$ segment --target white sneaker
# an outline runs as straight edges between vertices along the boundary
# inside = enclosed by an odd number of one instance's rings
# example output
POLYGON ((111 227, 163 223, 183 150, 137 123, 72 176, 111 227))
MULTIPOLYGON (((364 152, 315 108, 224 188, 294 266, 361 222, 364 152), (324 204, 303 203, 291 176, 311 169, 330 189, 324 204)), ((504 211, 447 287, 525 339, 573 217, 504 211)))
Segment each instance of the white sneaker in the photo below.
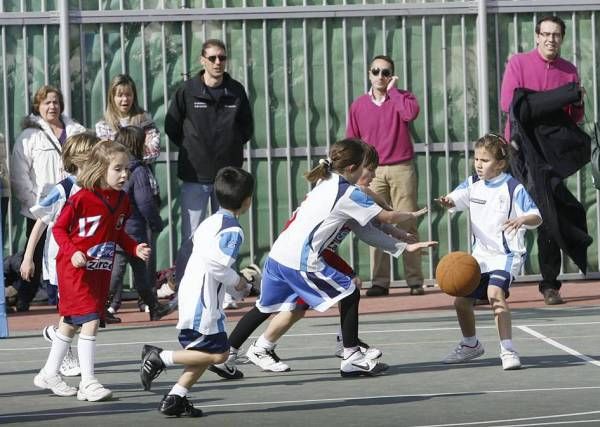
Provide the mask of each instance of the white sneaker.
POLYGON ((49 342, 53 341, 56 334, 56 326, 54 325, 47 325, 49 326, 45 326, 42 330, 42 334, 45 340, 49 342))
POLYGON ((286 364, 282 362, 273 349, 269 350, 259 347, 254 344, 252 344, 246 353, 246 355, 250 361, 265 371, 278 372, 285 372, 290 371, 290 367, 286 364))
POLYGON ((43 369, 34 377, 34 385, 40 388, 45 389, 49 389, 56 395, 65 397, 69 396, 73 396, 77 394, 77 389, 65 383, 62 378, 58 374, 53 376, 48 376, 43 369))
POLYGON ((222 307, 224 310, 229 309, 235 309, 239 308, 237 302, 233 299, 231 295, 227 293, 225 293, 222 307))
POLYGON ((462 342, 458 344, 456 348, 453 349, 451 353, 446 356, 443 360, 443 363, 449 364, 460 363, 479 357, 484 354, 484 349, 481 343, 478 341, 475 347, 470 347, 463 344, 462 342))
POLYGON ((112 391, 106 388, 98 382, 98 380, 94 378, 85 382, 83 381, 80 382, 79 389, 77 393, 77 399, 81 401, 85 401, 86 400, 92 402, 107 400, 112 397, 112 391))
POLYGON ((503 370, 516 370, 521 368, 521 363, 519 355, 516 351, 502 350, 500 356, 502 363, 503 370))
POLYGON ((79 376, 81 372, 78 359, 73 353, 70 346, 68 351, 63 360, 60 367, 59 371, 63 376, 70 377, 79 376))
POLYGON ((342 377, 369 376, 376 376, 388 369, 388 365, 384 363, 381 363, 377 360, 368 359, 360 350, 358 350, 341 362, 340 372, 342 377))
POLYGON ((170 287, 169 282, 164 282, 161 286, 157 291, 157 297, 160 298, 167 298, 174 294, 175 290, 170 287))
MULTIPOLYGON (((383 354, 381 350, 371 347, 366 343, 359 339, 358 342, 360 350, 368 359, 373 360, 381 358, 383 354)), ((336 336, 336 347, 335 356, 343 359, 344 353, 343 339, 339 336, 336 336)))

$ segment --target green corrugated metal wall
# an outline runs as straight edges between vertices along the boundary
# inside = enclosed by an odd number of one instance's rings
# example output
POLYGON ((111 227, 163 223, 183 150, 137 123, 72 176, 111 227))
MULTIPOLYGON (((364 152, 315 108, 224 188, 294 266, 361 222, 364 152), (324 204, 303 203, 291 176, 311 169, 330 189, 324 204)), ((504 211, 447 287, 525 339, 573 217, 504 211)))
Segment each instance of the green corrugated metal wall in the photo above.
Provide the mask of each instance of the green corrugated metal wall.
MULTIPOLYGON (((302 175, 319 156, 313 153, 308 157, 301 148, 322 149, 344 135, 348 104, 366 90, 365 68, 367 59, 386 50, 395 60, 400 83, 415 93, 421 102, 421 113, 413 127, 413 137, 418 151, 419 205, 427 205, 429 196, 444 194, 465 178, 468 168, 464 145, 478 138, 476 14, 438 16, 241 20, 185 23, 185 50, 181 22, 70 25, 72 107, 73 117, 90 128, 102 115, 106 84, 115 73, 127 72, 136 80, 141 100, 162 130, 168 98, 181 81, 185 66, 196 72, 201 43, 205 37, 224 38, 229 46, 229 69, 235 78, 245 82, 255 115, 256 132, 252 142, 251 170, 258 183, 252 215, 243 218, 247 239, 240 264, 263 261, 278 231, 309 188, 302 175), (444 144, 453 144, 446 158, 444 144), (300 149, 287 156, 287 150, 300 149)), ((6 67, 0 71, 0 87, 7 87, 9 104, 0 104, 1 130, 13 142, 33 91, 46 82, 60 87, 58 25, 20 27, 4 25, 6 67)), ((492 14, 488 16, 489 92, 491 129, 501 129, 497 105, 498 85, 506 58, 512 53, 533 48, 534 13, 517 14, 492 14)), ((599 46, 600 33, 593 28, 596 12, 562 13, 569 27, 561 55, 576 61, 588 91, 588 119, 593 119, 598 103, 590 89, 598 84, 593 62, 598 60, 590 48, 592 37, 599 46), (578 29, 573 40, 572 24, 578 29)), ((440 240, 440 248, 422 259, 424 271, 429 278, 438 259, 450 250, 468 249, 467 219, 463 213, 453 217, 434 207, 429 218, 419 224, 421 237, 440 240)), ((178 179, 165 154, 156 169, 163 196, 162 218, 172 215, 171 236, 167 229, 161 233, 156 250, 160 269, 170 264, 169 243, 176 251, 179 241, 178 179), (171 177, 172 200, 167 200, 168 173, 171 177)), ((587 168, 569 180, 569 186, 587 208, 590 233, 597 241, 597 195, 587 168)), ((341 247, 342 255, 352 261, 362 277, 368 278, 369 255, 366 246, 349 240, 341 247)), ((280 2, 188 1, 186 7, 281 6, 280 2)), ((101 2, 102 9, 140 9, 140 1, 101 2)), ((23 231, 14 206, 13 247, 22 247, 23 231)), ((26 11, 55 10, 56 2, 28 1, 26 11)), ((98 10, 98 2, 70 1, 71 9, 98 10)), ((598 272, 597 242, 589 250, 590 271, 598 272)), ((23 12, 20 1, 4 1, 4 12, 23 12)), ((537 259, 531 256, 526 273, 537 273, 537 259)), ((161 7, 162 1, 144 1, 143 8, 161 7)), ((164 8, 178 8, 181 2, 164 1, 164 8)), ((564 272, 577 272, 571 263, 566 264, 564 272)), ((326 4, 364 4, 338 1, 326 4)), ((321 0, 303 4, 323 5, 321 0)), ((530 238, 533 256, 537 249, 530 238)), ((285 5, 303 5, 298 0, 285 5)), ((163 134, 163 152, 168 142, 163 134)))

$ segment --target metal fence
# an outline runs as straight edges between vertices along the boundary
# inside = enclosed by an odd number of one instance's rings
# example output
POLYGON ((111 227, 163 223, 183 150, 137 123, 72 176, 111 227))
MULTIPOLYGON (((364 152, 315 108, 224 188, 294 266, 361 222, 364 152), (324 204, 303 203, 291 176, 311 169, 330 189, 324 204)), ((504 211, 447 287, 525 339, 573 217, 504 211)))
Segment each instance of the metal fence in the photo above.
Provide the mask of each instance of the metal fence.
MULTIPOLYGON (((246 152, 246 166, 257 178, 257 192, 252 210, 242 219, 247 238, 241 262, 262 262, 281 227, 309 188, 301 174, 328 150, 328 144, 344 135, 348 105, 368 89, 367 68, 370 58, 383 52, 394 58, 401 86, 417 94, 422 111, 412 128, 419 179, 419 205, 430 205, 433 198, 449 191, 471 172, 470 153, 472 142, 485 131, 503 129, 503 118, 498 106, 499 87, 506 59, 512 54, 534 48, 534 24, 541 15, 557 14, 567 22, 567 33, 561 55, 577 65, 588 93, 586 125, 598 120, 598 60, 595 49, 600 40, 596 24, 600 4, 596 0, 440 1, 337 1, 278 0, 124 1, 0 1, 0 78, 3 101, 0 106, 0 129, 11 147, 20 130, 20 120, 30 109, 30 97, 40 85, 50 83, 62 88, 70 115, 91 129, 104 112, 108 80, 117 73, 129 73, 137 83, 141 101, 162 130, 169 99, 186 74, 197 72, 201 43, 208 38, 221 38, 228 44, 229 72, 246 86, 255 116, 256 132, 246 152)), ((163 134, 157 174, 162 190, 162 214, 170 223, 160 236, 157 247, 159 267, 171 265, 179 243, 178 179, 173 171, 177 153, 163 134)), ((469 229, 466 214, 452 216, 432 206, 430 214, 419 225, 420 237, 439 240, 441 246, 422 261, 426 277, 432 278, 437 260, 448 251, 469 248, 469 229)), ((599 228, 598 197, 587 168, 569 179, 568 186, 587 208, 589 229, 595 241, 589 252, 591 276, 600 271, 597 249, 599 228)), ((368 277, 369 249, 355 241, 348 241, 341 250, 362 276, 368 277)), ((23 245, 23 221, 12 206, 4 243, 11 253, 23 245)), ((565 277, 581 277, 576 267, 566 259, 563 266, 565 277)), ((524 272, 530 279, 537 270, 536 256, 531 256, 524 272)), ((400 262, 393 264, 396 277, 402 277, 400 262)), ((528 239, 532 254, 537 254, 534 239, 528 239)))

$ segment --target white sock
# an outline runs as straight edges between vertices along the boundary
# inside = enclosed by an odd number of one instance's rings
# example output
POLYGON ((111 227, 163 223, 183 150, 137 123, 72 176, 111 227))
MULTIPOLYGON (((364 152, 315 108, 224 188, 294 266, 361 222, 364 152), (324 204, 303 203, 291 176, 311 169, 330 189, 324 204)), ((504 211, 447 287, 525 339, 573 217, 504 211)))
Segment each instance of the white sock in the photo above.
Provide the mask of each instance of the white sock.
POLYGON ((175 364, 173 360, 173 351, 170 351, 162 350, 159 355, 165 366, 170 367, 175 366, 175 364))
POLYGON ((344 352, 343 356, 345 360, 357 351, 360 351, 359 347, 357 345, 356 347, 344 348, 344 352))
POLYGON ((62 334, 57 330, 54 335, 53 338, 50 352, 47 359, 46 363, 43 368, 43 370, 46 374, 50 376, 57 375, 62 361, 67 353, 71 343, 72 339, 62 334))
POLYGON ((80 334, 79 336, 77 348, 81 372, 81 381, 84 382, 91 380, 95 378, 94 371, 96 344, 96 337, 80 334))
POLYGON ((189 390, 188 389, 184 387, 179 385, 180 384, 175 384, 172 388, 170 392, 167 394, 173 395, 177 395, 182 397, 186 397, 189 390))
POLYGON ((271 350, 275 347, 275 343, 269 341, 264 337, 263 333, 257 340, 255 344, 256 346, 267 350, 271 350))
POLYGON ((463 337, 461 341, 461 343, 469 347, 474 347, 477 345, 478 341, 477 337, 476 336, 473 336, 469 337, 463 337))
POLYGON ((500 343, 501 351, 504 350, 513 352, 514 350, 513 344, 511 339, 507 339, 505 340, 501 340, 500 343))

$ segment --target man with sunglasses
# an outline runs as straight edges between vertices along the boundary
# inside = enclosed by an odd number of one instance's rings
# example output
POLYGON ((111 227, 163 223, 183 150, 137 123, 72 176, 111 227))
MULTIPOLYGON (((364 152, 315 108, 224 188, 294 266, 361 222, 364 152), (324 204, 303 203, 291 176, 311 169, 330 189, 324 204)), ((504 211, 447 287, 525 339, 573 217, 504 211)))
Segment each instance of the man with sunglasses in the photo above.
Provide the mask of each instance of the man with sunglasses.
MULTIPOLYGON (((377 55, 371 62, 368 73, 371 86, 369 92, 356 99, 350 107, 346 135, 362 139, 377 150, 380 161, 370 188, 379 195, 395 210, 410 212, 417 211, 417 177, 413 160, 414 150, 409 131, 410 123, 418 117, 419 107, 417 99, 411 92, 398 89, 396 85, 398 77, 394 75, 394 62, 389 56, 377 55)), ((366 296, 383 296, 389 294, 390 278, 390 261, 388 255, 376 249, 372 254, 372 287, 367 291, 366 296)), ((411 295, 424 295, 420 252, 403 253, 405 277, 411 295)), ((417 237, 416 218, 397 225, 417 237)))
POLYGON ((214 180, 218 170, 226 166, 241 167, 243 162, 243 146, 253 135, 253 116, 244 86, 225 72, 228 58, 225 44, 221 40, 211 39, 203 43, 200 60, 203 70, 183 83, 177 90, 170 103, 165 121, 165 130, 171 141, 179 148, 178 163, 178 176, 182 181, 180 194, 182 221, 182 243, 188 239, 205 216, 210 198, 212 214, 218 210, 218 204, 213 187, 214 180))
MULTIPOLYGON (((515 89, 527 89, 535 91, 547 91, 558 88, 569 83, 575 83, 579 85, 580 79, 575 65, 560 57, 560 48, 563 42, 565 34, 565 22, 557 16, 545 16, 538 21, 535 29, 537 46, 531 51, 513 55, 507 62, 502 82, 500 103, 502 111, 509 113, 515 89)), ((538 256, 542 279, 539 285, 539 291, 543 294, 545 304, 550 305, 560 304, 564 302, 559 292, 562 283, 557 280, 562 263, 560 247, 544 222, 538 229, 538 256)), ((575 123, 579 123, 584 115, 583 96, 580 101, 567 107, 565 111, 575 123)), ((507 140, 511 140, 510 122, 506 121, 505 136, 507 140)), ((541 192, 548 194, 552 191, 548 189, 541 192)))

